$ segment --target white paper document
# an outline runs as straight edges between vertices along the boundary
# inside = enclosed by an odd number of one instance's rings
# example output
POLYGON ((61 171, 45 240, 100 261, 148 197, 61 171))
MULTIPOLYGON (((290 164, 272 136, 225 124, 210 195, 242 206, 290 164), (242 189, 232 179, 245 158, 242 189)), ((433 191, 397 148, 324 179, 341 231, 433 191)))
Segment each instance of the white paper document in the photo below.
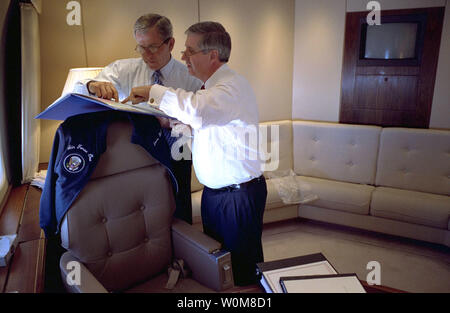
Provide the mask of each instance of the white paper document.
POLYGON ((364 293, 366 292, 355 274, 343 274, 341 275, 324 275, 312 276, 290 277, 280 277, 280 285, 285 293, 364 293))
POLYGON ((285 268, 276 269, 271 271, 264 272, 263 274, 265 281, 269 286, 271 290, 275 293, 282 293, 283 291, 279 282, 281 277, 292 276, 324 275, 337 274, 335 270, 328 261, 315 262, 317 263, 306 264, 285 268))

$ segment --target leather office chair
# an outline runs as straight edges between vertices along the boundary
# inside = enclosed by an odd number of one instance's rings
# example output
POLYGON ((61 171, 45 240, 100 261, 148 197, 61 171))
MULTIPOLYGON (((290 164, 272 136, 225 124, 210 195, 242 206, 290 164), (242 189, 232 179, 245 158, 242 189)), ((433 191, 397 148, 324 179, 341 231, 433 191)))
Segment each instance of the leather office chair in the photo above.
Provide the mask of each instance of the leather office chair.
POLYGON ((117 121, 108 126, 107 149, 101 158, 90 180, 66 214, 61 225, 61 239, 63 247, 69 250, 60 258, 60 271, 67 290, 71 292, 211 292, 223 290, 234 286, 231 265, 230 252, 222 251, 219 243, 183 221, 172 218, 175 206, 171 183, 165 168, 141 147, 130 142, 132 127, 127 121, 117 121), (168 268, 175 259, 182 259, 192 273, 190 278, 184 278, 178 281, 173 290, 165 289, 168 278, 168 268), (75 278, 75 285, 68 284, 67 276, 75 278), (81 274, 77 277, 77 269, 81 274))

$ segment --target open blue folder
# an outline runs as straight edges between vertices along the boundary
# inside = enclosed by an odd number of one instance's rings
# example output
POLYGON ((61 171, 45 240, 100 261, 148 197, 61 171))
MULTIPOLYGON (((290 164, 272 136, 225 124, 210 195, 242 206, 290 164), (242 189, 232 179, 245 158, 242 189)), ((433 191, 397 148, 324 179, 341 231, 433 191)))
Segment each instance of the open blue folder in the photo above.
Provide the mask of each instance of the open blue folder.
POLYGON ((46 109, 35 117, 37 119, 64 120, 71 116, 87 113, 111 110, 115 110, 156 116, 168 118, 172 118, 167 115, 162 111, 157 108, 144 103, 134 105, 130 104, 125 104, 95 97, 74 93, 69 93, 59 98, 46 109))

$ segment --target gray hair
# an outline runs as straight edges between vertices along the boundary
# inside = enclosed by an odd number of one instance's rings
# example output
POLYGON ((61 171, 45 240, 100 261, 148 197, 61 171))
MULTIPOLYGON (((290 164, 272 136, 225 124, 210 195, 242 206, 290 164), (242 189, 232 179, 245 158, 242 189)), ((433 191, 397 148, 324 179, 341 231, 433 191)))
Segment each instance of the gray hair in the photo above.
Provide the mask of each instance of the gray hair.
POLYGON ((172 24, 168 18, 157 14, 150 13, 139 17, 134 26, 134 36, 138 32, 144 32, 151 28, 155 26, 163 41, 174 36, 173 35, 172 24))
POLYGON ((216 22, 206 21, 208 22, 200 22, 195 24, 191 26, 186 30, 185 34, 199 34, 203 35, 198 45, 200 49, 205 50, 218 50, 219 56, 219 60, 222 62, 228 62, 230 56, 231 50, 231 38, 229 34, 225 29, 220 23, 216 22))

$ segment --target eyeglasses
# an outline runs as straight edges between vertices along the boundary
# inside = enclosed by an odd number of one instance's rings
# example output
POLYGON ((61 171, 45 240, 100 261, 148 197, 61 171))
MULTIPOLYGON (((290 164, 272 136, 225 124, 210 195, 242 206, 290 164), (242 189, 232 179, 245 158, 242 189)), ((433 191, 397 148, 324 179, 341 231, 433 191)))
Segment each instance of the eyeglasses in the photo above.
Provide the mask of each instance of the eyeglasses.
POLYGON ((210 49, 204 49, 194 52, 186 51, 188 50, 181 51, 182 56, 189 57, 190 57, 197 54, 201 52, 206 52, 212 50, 210 49))
POLYGON ((135 50, 137 52, 141 54, 144 54, 145 52, 156 53, 162 45, 166 44, 171 38, 172 37, 170 37, 166 39, 159 45, 150 45, 146 47, 144 47, 140 45, 136 45, 135 50))

